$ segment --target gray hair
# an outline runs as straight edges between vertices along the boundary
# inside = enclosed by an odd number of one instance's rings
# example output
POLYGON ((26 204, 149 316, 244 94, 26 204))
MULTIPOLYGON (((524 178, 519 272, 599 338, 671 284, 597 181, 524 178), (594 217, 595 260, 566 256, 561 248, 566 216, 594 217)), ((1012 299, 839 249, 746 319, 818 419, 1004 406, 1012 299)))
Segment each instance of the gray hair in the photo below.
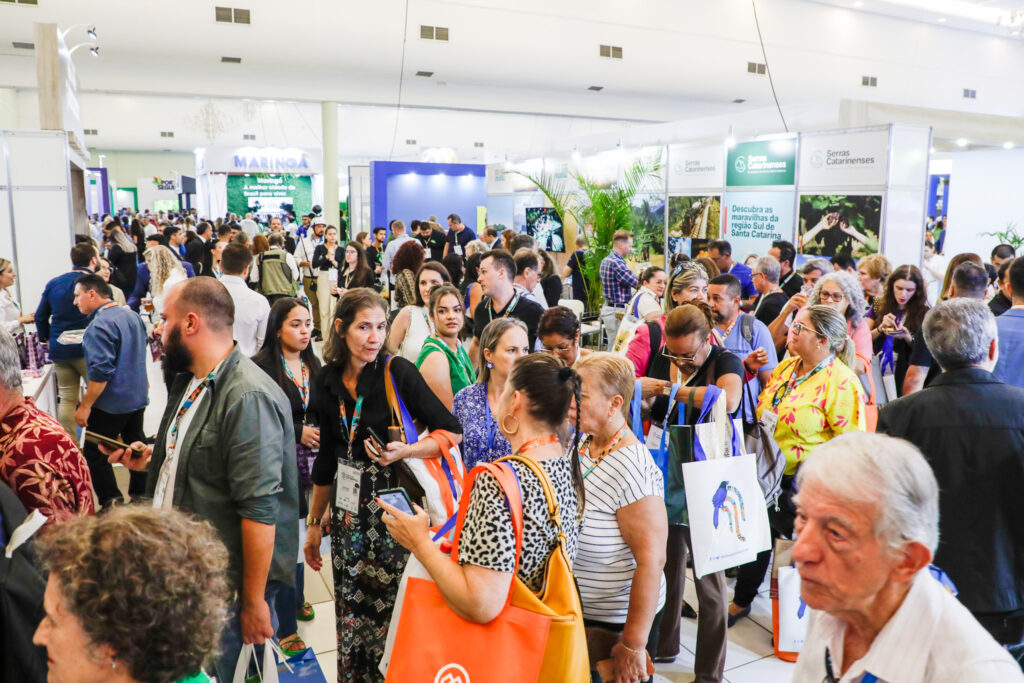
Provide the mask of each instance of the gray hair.
POLYGON ((12 335, 0 326, 0 388, 13 392, 22 390, 22 380, 20 354, 17 344, 12 335))
POLYGON ((817 305, 821 304, 820 297, 823 286, 826 282, 835 282, 841 290, 848 303, 845 315, 850 324, 852 330, 856 330, 863 319, 864 313, 864 308, 862 304, 865 300, 863 289, 859 281, 858 277, 846 271, 835 271, 824 275, 816 284, 808 300, 809 305, 817 305))
POLYGON ((805 308, 811 323, 817 333, 827 339, 830 352, 835 354, 846 366, 852 369, 856 361, 856 354, 855 343, 848 335, 846 319, 834 309, 829 306, 819 305, 810 305, 805 308))
POLYGON ((781 274, 781 267, 779 261, 773 256, 767 255, 758 258, 754 266, 753 272, 762 274, 771 284, 778 284, 781 274))
POLYGON ((494 353, 501 338, 508 330, 514 327, 518 327, 528 334, 527 326, 519 319, 506 317, 493 320, 486 325, 480 336, 479 349, 479 372, 478 383, 487 384, 490 378, 490 370, 483 351, 488 350, 494 353))
POLYGON ((997 328, 995 319, 987 305, 982 300, 955 298, 939 302, 926 314, 922 327, 927 347, 941 367, 946 370, 980 365, 988 359, 990 346, 993 340, 997 338, 997 328))
POLYGON ((827 259, 817 258, 809 261, 805 264, 801 270, 801 274, 810 274, 813 270, 818 270, 825 274, 832 272, 834 269, 827 259))
POLYGON ((467 256, 476 253, 482 254, 489 250, 486 243, 479 239, 469 241, 465 246, 465 252, 467 256))
POLYGON ((797 489, 803 489, 810 480, 830 493, 830 497, 844 501, 873 503, 876 509, 873 527, 875 537, 892 551, 898 550, 908 543, 917 542, 925 546, 934 554, 939 540, 938 485, 931 467, 918 449, 907 441, 880 434, 852 432, 839 436, 815 449, 804 462, 797 473, 797 489))

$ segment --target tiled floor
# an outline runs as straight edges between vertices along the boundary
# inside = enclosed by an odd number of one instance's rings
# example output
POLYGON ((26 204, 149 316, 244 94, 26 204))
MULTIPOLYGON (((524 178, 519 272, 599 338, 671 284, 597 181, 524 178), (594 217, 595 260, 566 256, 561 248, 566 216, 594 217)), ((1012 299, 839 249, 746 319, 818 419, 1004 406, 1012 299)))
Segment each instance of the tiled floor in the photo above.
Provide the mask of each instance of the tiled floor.
MULTIPOLYGON (((754 602, 751 617, 740 621, 730 630, 726 662, 725 680, 731 683, 770 683, 790 681, 794 665, 776 659, 773 655, 771 632, 771 608, 765 583, 759 596, 754 602)), ((305 599, 314 605, 315 619, 308 623, 299 622, 299 633, 309 647, 313 648, 329 683, 337 683, 337 647, 333 597, 334 587, 330 558, 325 556, 320 574, 305 566, 305 599)), ((681 653, 674 663, 657 665, 656 683, 680 683, 692 681, 696 630, 696 620, 684 619, 682 624, 681 653)), ((150 436, 156 432, 167 401, 159 365, 151 362, 149 368, 151 400, 145 414, 145 430, 150 436)), ((685 593, 686 600, 694 609, 698 607, 692 581, 688 580, 685 593)))

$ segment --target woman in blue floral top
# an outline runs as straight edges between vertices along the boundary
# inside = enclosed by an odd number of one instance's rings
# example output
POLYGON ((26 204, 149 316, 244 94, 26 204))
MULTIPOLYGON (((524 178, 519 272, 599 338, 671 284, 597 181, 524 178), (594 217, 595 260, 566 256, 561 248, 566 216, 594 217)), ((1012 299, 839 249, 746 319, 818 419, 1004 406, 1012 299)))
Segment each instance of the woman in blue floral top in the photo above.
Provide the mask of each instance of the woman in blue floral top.
POLYGON ((452 412, 463 427, 462 456, 467 470, 481 463, 486 463, 511 454, 510 444, 497 426, 495 411, 509 373, 516 359, 529 353, 529 344, 526 325, 521 321, 513 318, 500 318, 488 323, 480 337, 479 352, 480 375, 477 382, 461 390, 455 395, 452 412))

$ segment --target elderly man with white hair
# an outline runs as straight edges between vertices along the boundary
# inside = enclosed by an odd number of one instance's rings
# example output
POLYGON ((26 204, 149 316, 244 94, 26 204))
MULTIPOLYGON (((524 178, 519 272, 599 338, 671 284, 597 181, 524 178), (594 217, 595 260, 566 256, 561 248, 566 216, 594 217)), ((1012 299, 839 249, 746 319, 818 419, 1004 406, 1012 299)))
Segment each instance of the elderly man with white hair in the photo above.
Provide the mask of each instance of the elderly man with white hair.
POLYGON ((967 683, 1024 681, 1021 669, 942 583, 927 570, 938 542, 938 485, 926 460, 912 444, 884 435, 853 433, 838 437, 817 449, 804 463, 797 476, 798 488, 793 557, 800 575, 802 600, 813 610, 793 679, 794 683, 967 683))

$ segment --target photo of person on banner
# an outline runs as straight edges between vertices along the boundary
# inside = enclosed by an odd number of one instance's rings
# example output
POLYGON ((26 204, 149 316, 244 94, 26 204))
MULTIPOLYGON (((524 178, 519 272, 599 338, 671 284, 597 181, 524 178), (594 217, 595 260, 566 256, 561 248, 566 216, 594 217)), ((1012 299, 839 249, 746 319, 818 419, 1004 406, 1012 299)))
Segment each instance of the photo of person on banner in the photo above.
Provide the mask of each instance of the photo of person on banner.
POLYGON ((797 249, 802 254, 829 258, 839 255, 847 255, 856 259, 879 251, 879 233, 882 197, 878 195, 802 195, 800 199, 799 226, 797 249))

